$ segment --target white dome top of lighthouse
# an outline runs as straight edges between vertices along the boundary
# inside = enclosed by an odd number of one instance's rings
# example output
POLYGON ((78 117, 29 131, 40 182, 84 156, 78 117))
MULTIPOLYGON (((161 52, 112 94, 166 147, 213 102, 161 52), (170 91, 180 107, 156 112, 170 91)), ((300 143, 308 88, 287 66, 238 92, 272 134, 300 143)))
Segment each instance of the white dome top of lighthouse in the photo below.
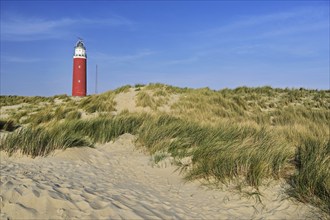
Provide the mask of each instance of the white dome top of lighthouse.
POLYGON ((82 40, 80 39, 79 39, 75 46, 74 54, 74 58, 85 58, 87 57, 86 50, 86 49, 82 40))

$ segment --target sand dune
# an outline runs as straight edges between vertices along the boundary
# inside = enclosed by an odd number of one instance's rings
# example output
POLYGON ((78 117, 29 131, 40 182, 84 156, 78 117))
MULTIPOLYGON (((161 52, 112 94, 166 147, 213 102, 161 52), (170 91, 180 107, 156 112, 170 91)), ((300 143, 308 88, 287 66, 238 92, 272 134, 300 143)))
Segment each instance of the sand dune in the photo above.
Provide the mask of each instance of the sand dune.
POLYGON ((16 155, 9 158, 5 153, 1 151, 1 169, 0 196, 1 219, 139 219, 268 219, 302 219, 316 217, 315 209, 307 205, 286 199, 283 191, 285 186, 275 183, 261 190, 262 194, 262 203, 256 202, 255 198, 248 198, 234 191, 222 190, 212 190, 196 182, 185 183, 180 175, 174 171, 175 167, 160 168, 151 166, 150 157, 136 150, 134 143, 134 136, 125 133, 117 141, 93 148, 73 148, 62 151, 57 151, 51 156, 32 159, 28 157, 16 155))

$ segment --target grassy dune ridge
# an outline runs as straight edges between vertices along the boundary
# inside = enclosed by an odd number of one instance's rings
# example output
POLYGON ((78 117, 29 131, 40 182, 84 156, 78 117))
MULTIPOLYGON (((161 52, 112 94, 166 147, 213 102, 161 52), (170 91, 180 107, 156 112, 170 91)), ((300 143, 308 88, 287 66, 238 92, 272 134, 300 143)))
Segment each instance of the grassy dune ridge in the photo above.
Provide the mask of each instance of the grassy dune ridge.
POLYGON ((113 91, 81 98, 72 98, 65 95, 50 97, 27 97, 1 96, 1 114, 7 116, 0 119, 1 138, 0 149, 12 153, 18 150, 31 156, 46 155, 56 149, 78 146, 92 146, 96 143, 105 143, 125 133, 131 133, 137 136, 138 145, 142 146, 152 155, 156 162, 169 158, 184 173, 186 180, 199 179, 225 183, 236 180, 257 188, 267 179, 284 178, 292 187, 289 193, 301 201, 316 205, 325 211, 330 213, 330 142, 329 138, 330 104, 330 90, 282 89, 267 87, 251 88, 243 87, 216 91, 205 88, 197 89, 181 88, 160 84, 150 84, 148 85, 124 86, 113 91), (135 91, 135 105, 153 110, 152 111, 130 112, 131 108, 121 112, 116 111, 116 94, 135 91), (171 111, 164 112, 160 109, 166 105, 171 111), (173 104, 171 100, 174 96, 179 98, 173 104), (11 105, 19 105, 11 110, 11 105))

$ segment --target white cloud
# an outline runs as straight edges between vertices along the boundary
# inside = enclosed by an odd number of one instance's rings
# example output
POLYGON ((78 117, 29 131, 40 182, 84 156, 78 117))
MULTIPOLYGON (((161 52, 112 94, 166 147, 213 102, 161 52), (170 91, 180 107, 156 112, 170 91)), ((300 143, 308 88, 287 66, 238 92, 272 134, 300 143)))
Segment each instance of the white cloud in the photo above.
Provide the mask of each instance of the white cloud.
POLYGON ((111 26, 133 26, 135 23, 132 21, 124 17, 120 16, 112 16, 109 18, 105 18, 101 19, 97 18, 95 19, 91 19, 87 18, 77 19, 77 22, 81 23, 85 25, 92 25, 111 26))
POLYGON ((197 43, 191 43, 190 53, 200 56, 225 56, 229 53, 244 55, 253 55, 274 53, 278 54, 303 57, 315 56, 322 52, 329 44, 323 44, 317 41, 310 40, 314 38, 319 39, 314 36, 325 36, 329 29, 329 9, 322 7, 306 7, 302 8, 296 8, 286 11, 282 11, 265 14, 240 16, 236 17, 233 21, 225 23, 216 27, 192 34, 195 38, 197 43))
POLYGON ((318 55, 318 50, 312 46, 310 45, 292 45, 284 44, 278 45, 280 44, 263 43, 265 44, 245 44, 231 48, 228 52, 233 53, 239 55, 251 55, 255 56, 264 57, 265 54, 272 54, 285 55, 297 57, 313 57, 318 55))
POLYGON ((156 53, 157 52, 153 51, 146 49, 148 50, 143 50, 134 54, 122 55, 112 55, 101 52, 94 52, 96 53, 91 52, 89 52, 93 54, 91 55, 94 58, 92 59, 105 61, 113 63, 118 63, 116 64, 130 62, 141 59, 156 53))
POLYGON ((187 58, 173 60, 165 61, 164 64, 168 65, 172 65, 183 64, 195 62, 199 60, 199 57, 198 56, 195 56, 187 58))
POLYGON ((59 28, 71 25, 77 22, 71 19, 49 20, 35 19, 31 19, 15 18, 17 19, 12 19, 8 21, 4 20, 1 21, 2 31, 3 34, 8 35, 28 35, 37 34, 48 33, 57 28, 59 28))
POLYGON ((32 63, 41 61, 43 59, 37 58, 25 57, 9 56, 2 56, 1 59, 6 62, 21 63, 32 63))
POLYGON ((113 16, 105 18, 97 18, 93 19, 87 18, 63 18, 52 20, 42 18, 30 17, 22 17, 24 16, 10 14, 2 16, 0 26, 1 24, 1 40, 8 41, 31 41, 36 40, 47 39, 60 38, 71 33, 72 30, 76 28, 87 27, 121 26, 126 26, 131 27, 135 24, 133 22, 126 18, 118 16, 113 16))
POLYGON ((290 11, 273 13, 267 14, 256 15, 242 16, 235 21, 221 26, 202 31, 197 33, 197 35, 206 36, 220 36, 227 33, 231 33, 236 31, 249 30, 253 29, 259 31, 254 31, 254 35, 255 34, 260 32, 262 37, 269 37, 282 35, 309 31, 313 31, 321 29, 329 28, 329 10, 322 7, 313 7, 309 8, 302 8, 294 9, 290 11))
POLYGON ((294 34, 299 33, 316 31, 322 29, 329 29, 329 22, 323 22, 312 23, 307 25, 302 24, 300 25, 294 25, 290 26, 290 25, 280 28, 267 31, 261 34, 258 38, 263 38, 274 37, 284 35, 294 34))

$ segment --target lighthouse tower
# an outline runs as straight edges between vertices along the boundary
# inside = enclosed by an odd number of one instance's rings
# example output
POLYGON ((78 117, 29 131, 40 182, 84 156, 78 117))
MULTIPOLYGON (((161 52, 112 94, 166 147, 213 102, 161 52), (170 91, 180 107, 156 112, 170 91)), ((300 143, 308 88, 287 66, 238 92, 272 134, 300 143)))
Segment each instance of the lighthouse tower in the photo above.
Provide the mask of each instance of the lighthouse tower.
POLYGON ((74 48, 73 65, 73 73, 72 92, 72 96, 86 96, 87 91, 87 87, 86 68, 87 60, 86 49, 82 40, 80 39, 79 39, 74 48))

